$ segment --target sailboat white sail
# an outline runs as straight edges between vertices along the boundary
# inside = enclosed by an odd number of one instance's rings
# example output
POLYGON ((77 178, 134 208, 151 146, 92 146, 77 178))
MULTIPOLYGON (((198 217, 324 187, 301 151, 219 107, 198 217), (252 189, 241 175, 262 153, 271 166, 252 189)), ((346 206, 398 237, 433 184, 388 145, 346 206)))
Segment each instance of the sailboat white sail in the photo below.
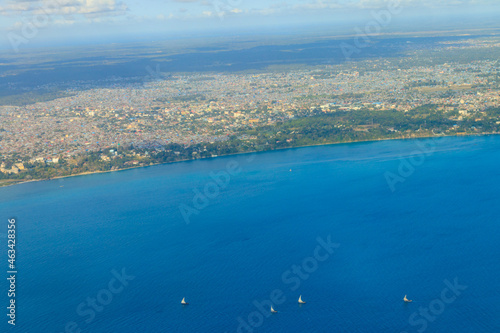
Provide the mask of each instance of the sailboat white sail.
POLYGON ((306 302, 302 300, 301 296, 300 294, 298 301, 299 304, 305 304, 306 302))
POLYGON ((271 313, 277 313, 276 309, 275 311, 272 305, 271 308, 271 313))
POLYGON ((408 303, 413 301, 411 299, 410 301, 407 297, 407 295, 405 295, 403 300, 405 301, 403 302, 408 302, 408 303))
POLYGON ((185 298, 183 298, 181 302, 182 305, 187 305, 188 304, 185 300, 185 298))

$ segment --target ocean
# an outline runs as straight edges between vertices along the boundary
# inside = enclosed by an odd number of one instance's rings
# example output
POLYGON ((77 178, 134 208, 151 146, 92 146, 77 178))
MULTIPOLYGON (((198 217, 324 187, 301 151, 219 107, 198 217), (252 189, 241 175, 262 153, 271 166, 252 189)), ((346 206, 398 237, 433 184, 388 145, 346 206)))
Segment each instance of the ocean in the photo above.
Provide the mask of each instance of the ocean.
POLYGON ((131 332, 455 332, 500 332, 499 277, 500 136, 370 142, 302 148, 254 154, 246 154, 107 173, 28 183, 0 189, 0 257, 3 277, 0 283, 1 332, 131 332), (16 220, 16 326, 8 324, 7 224, 10 217, 16 220), (301 294, 306 304, 300 305, 296 301, 301 294), (270 314, 271 303, 278 313, 270 314), (402 302, 405 295, 414 302, 402 302), (188 306, 179 304, 185 296, 188 306))

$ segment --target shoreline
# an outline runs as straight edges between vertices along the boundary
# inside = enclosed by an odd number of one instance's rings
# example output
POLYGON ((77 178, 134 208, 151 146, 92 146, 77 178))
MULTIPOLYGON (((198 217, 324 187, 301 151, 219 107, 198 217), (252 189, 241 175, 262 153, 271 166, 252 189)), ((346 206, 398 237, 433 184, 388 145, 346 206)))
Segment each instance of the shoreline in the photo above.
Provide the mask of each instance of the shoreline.
POLYGON ((436 138, 457 137, 486 136, 499 135, 500 133, 481 133, 477 134, 433 135, 418 136, 405 138, 406 137, 394 138, 384 138, 368 140, 358 140, 342 142, 326 143, 322 143, 291 147, 280 148, 264 151, 250 151, 223 155, 219 155, 216 157, 209 157, 198 159, 188 159, 162 163, 157 163, 141 166, 130 167, 117 170, 99 171, 86 172, 72 175, 62 176, 46 179, 18 180, 20 181, 5 179, 5 181, 12 181, 12 184, 4 185, 0 185, 0 189, 32 182, 49 181, 59 179, 97 174, 117 172, 130 170, 149 167, 163 165, 192 161, 213 159, 221 157, 235 156, 239 155, 256 153, 260 153, 293 149, 324 146, 346 144, 376 142, 398 140, 410 140, 436 138))

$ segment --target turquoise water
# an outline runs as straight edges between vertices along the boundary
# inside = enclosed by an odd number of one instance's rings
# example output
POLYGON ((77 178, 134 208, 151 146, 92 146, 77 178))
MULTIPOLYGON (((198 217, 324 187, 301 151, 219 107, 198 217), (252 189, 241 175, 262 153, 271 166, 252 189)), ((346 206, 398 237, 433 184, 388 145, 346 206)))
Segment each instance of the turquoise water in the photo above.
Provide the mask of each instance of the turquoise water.
MULTIPOLYGON (((328 332, 500 332, 499 277, 500 137, 475 137, 414 141, 394 141, 315 147, 221 158, 25 184, 0 189, 1 233, 6 234, 8 217, 15 217, 17 222, 17 306, 16 328, 11 328, 4 313, 0 332, 66 332, 112 332, 328 332), (196 189, 203 193, 206 185, 211 198, 192 204, 196 189), (268 306, 272 297, 278 314, 269 315, 268 306), (115 278, 124 269, 129 278, 122 282, 115 278), (308 303, 302 306, 296 304, 299 294, 308 303), (401 301, 405 293, 414 302, 407 304, 401 301), (190 305, 183 307, 179 303, 184 296, 190 305), (221 174, 217 187, 212 174, 221 174), (97 298, 95 308, 85 302, 97 298), (320 242, 336 243, 325 249, 320 242), (189 218, 184 220, 180 206, 189 218), (389 185, 387 178, 397 181, 389 185)), ((0 235, 2 270, 6 276, 7 240, 0 235)), ((3 277, 0 282, 2 307, 7 314, 7 282, 3 277)))

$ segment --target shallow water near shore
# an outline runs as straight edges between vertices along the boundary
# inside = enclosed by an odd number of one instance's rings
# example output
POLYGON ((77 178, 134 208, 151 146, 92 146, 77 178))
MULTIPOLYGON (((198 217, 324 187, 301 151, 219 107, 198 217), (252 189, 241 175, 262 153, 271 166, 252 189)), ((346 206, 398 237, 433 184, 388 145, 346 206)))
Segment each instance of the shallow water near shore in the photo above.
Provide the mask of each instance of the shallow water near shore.
POLYGON ((22 184, 0 189, 0 210, 3 221, 0 233, 0 257, 4 256, 4 275, 7 271, 7 219, 15 216, 17 228, 16 328, 7 324, 7 280, 0 279, 1 300, 4 312, 0 332, 65 332, 66 327, 77 327, 84 332, 221 332, 333 332, 494 332, 500 331, 497 278, 500 273, 497 255, 498 249, 500 190, 500 136, 372 142, 313 147, 227 157, 22 184), (268 314, 268 300, 275 298, 276 315, 268 314), (414 302, 405 304, 402 300, 405 293, 414 302), (300 294, 307 303, 301 306, 296 303, 300 294), (191 304, 183 307, 180 302, 183 297, 191 304), (328 248, 329 240, 337 245, 328 248))

